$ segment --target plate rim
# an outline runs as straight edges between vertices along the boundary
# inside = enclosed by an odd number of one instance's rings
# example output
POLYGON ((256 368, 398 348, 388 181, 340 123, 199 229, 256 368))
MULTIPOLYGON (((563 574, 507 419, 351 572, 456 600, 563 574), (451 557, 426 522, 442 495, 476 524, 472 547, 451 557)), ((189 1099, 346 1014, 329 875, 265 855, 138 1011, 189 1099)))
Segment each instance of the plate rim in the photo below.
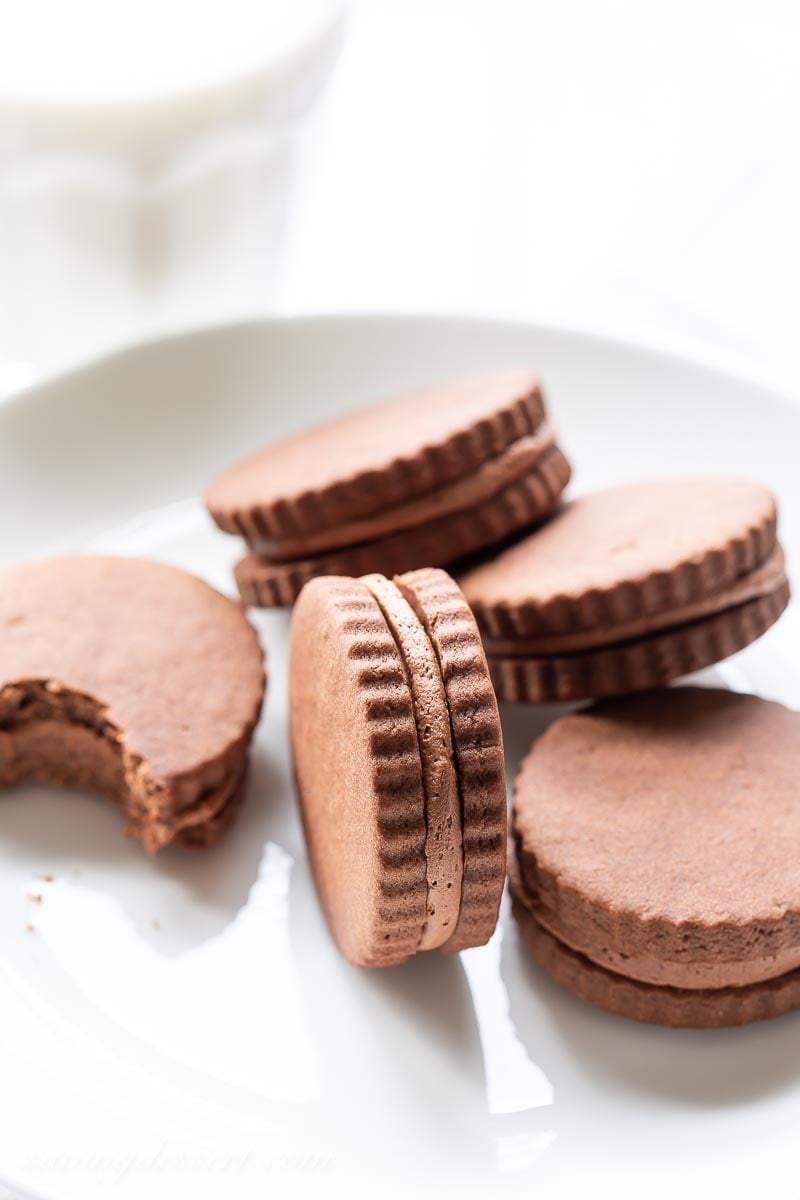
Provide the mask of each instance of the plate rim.
POLYGON ((619 333, 567 322, 551 322, 454 310, 398 309, 337 311, 325 309, 307 312, 254 314, 220 321, 199 322, 120 342, 85 360, 68 366, 0 397, 0 420, 28 402, 44 402, 51 390, 79 384, 82 378, 150 352, 241 332, 256 332, 260 329, 331 327, 336 325, 387 326, 398 324, 409 326, 459 326, 504 331, 521 336, 530 335, 559 340, 583 342, 596 349, 637 355, 712 376, 718 381, 753 389, 781 406, 797 413, 800 401, 771 383, 735 368, 711 356, 697 356, 673 349, 666 342, 626 337, 619 333))

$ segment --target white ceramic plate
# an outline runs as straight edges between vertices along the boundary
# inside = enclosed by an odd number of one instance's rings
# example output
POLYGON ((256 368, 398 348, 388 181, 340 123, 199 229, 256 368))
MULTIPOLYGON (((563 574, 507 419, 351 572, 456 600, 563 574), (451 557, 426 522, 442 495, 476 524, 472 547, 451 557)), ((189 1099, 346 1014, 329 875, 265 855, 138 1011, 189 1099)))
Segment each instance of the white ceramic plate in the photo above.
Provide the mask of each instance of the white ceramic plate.
MULTIPOLYGON (((292 791, 285 727, 286 615, 258 616, 271 663, 268 702, 255 745, 247 805, 226 840, 207 855, 169 850, 152 860, 123 838, 120 816, 102 800, 31 787, 4 796, 0 816, 0 1177, 31 1193, 61 1200, 168 1200, 333 1194, 572 1195, 796 1196, 796 1141, 800 1109, 800 1016, 741 1030, 696 1033, 644 1027, 605 1015, 559 990, 527 960, 506 912, 491 945, 453 958, 426 954, 391 972, 357 972, 340 959, 326 934, 309 879, 292 791)), ((576 466, 575 490, 613 481, 684 473, 731 472, 766 480, 778 491, 790 563, 800 563, 800 410, 752 385, 651 353, 567 333, 481 322, 351 318, 256 323, 194 334, 133 349, 29 393, 0 409, 0 559, 8 562, 61 549, 164 557, 229 590, 237 544, 213 529, 196 497, 214 472, 260 442, 372 397, 475 369, 523 363, 541 371, 563 441, 576 466)), ((717 678, 800 705, 797 613, 792 609, 766 638, 714 672, 717 678)), ((510 771, 553 712, 510 707, 504 714, 510 771)))

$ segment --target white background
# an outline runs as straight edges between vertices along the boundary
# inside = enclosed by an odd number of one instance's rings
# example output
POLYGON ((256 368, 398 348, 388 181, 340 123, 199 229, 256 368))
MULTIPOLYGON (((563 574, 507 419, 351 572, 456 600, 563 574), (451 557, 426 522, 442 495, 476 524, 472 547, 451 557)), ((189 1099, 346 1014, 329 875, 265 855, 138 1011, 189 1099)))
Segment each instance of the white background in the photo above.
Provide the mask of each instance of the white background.
MULTIPOLYGON (((510 316, 616 334, 711 361, 791 392, 800 390, 800 349, 796 335, 800 265, 800 7, 790 0, 352 0, 342 56, 303 134, 302 170, 290 195, 281 274, 247 236, 248 222, 267 221, 279 185, 247 174, 176 201, 139 261, 129 257, 143 231, 106 201, 20 199, 0 216, 0 391, 149 332, 267 312, 425 311, 510 316), (179 262, 182 282, 154 283, 152 256, 161 253, 170 271, 179 262), (119 256, 132 295, 113 298, 114 256, 119 256)), ((174 56, 176 81, 192 64, 185 26, 204 30, 203 51, 213 59, 215 22, 221 22, 220 69, 232 69, 221 42, 242 42, 268 60, 279 6, 259 8, 257 0, 168 0, 126 11, 142 25, 139 42, 161 46, 151 63, 139 47, 121 60, 133 77, 147 79, 174 56)), ((0 0, 0 17, 12 48, 21 11, 12 0, 0 0)), ((79 0, 85 18, 72 38, 92 37, 94 0, 79 0)), ((84 59, 103 76, 102 30, 84 59)), ((39 33, 20 52, 36 75, 39 33)), ((226 109, 235 131, 236 81, 232 74, 226 109)), ((281 0, 286 22, 301 0, 281 0)))
POLYGON ((353 6, 346 49, 321 106, 317 151, 292 215, 287 276, 278 304, 287 311, 400 309, 505 314, 608 331, 719 362, 790 391, 800 383, 800 348, 797 335, 800 252, 800 9, 792 2, 584 0, 366 0, 353 6))

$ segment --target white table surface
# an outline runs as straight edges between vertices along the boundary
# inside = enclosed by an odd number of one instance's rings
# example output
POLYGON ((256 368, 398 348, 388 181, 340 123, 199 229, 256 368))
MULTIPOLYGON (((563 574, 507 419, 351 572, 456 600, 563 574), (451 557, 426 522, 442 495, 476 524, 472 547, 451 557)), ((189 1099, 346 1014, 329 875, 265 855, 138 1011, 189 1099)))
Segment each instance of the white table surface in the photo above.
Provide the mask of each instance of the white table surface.
POLYGON ((602 331, 671 348, 800 393, 800 344, 796 334, 800 269, 800 9, 794 3, 687 0, 655 5, 619 0, 367 0, 354 4, 348 41, 325 102, 312 186, 303 188, 291 222, 287 277, 278 304, 285 311, 402 309, 504 314, 602 331))

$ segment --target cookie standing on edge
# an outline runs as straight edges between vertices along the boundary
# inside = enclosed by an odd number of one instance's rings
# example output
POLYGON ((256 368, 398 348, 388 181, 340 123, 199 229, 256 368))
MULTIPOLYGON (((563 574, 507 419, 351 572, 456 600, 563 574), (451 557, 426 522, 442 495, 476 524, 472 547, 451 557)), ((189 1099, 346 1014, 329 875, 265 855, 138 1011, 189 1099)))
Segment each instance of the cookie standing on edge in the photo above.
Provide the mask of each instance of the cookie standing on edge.
POLYGON ((401 962, 420 949, 455 951, 486 942, 495 928, 505 876, 506 796, 502 739, 498 711, 477 629, 460 591, 444 571, 424 568, 389 580, 377 575, 357 579, 325 576, 306 585, 293 612, 290 653, 290 720, 297 786, 310 859, 320 899, 332 933, 343 954, 357 966, 385 966, 401 962))
POLYGON ((268 447, 222 474, 207 488, 206 503, 219 528, 245 538, 250 552, 236 567, 237 583, 245 603, 266 606, 291 605, 306 582, 319 575, 360 575, 374 570, 388 576, 422 566, 443 564, 497 542, 550 512, 567 483, 571 472, 548 423, 537 379, 527 371, 509 371, 463 380, 361 409, 268 447))
POLYGON ((607 696, 651 688, 717 662, 753 642, 775 622, 788 603, 789 591, 781 549, 776 539, 776 505, 771 493, 760 485, 736 479, 710 478, 648 483, 600 491, 569 502, 538 530, 458 577, 480 628, 499 700, 546 702, 607 696))
POLYGON ((800 714, 753 696, 692 687, 681 687, 603 703, 557 721, 533 746, 515 782, 510 870, 513 907, 523 938, 540 965, 569 990, 613 1013, 668 1026, 711 1027, 740 1024, 781 1015, 800 1006, 800 714))
POLYGON ((262 652, 256 635, 239 606, 194 576, 161 563, 123 558, 80 556, 50 559, 0 571, 0 787, 34 781, 74 786, 104 794, 119 804, 129 821, 127 832, 153 853, 171 841, 204 847, 215 841, 235 810, 244 780, 247 751, 261 708, 265 684, 262 652))

